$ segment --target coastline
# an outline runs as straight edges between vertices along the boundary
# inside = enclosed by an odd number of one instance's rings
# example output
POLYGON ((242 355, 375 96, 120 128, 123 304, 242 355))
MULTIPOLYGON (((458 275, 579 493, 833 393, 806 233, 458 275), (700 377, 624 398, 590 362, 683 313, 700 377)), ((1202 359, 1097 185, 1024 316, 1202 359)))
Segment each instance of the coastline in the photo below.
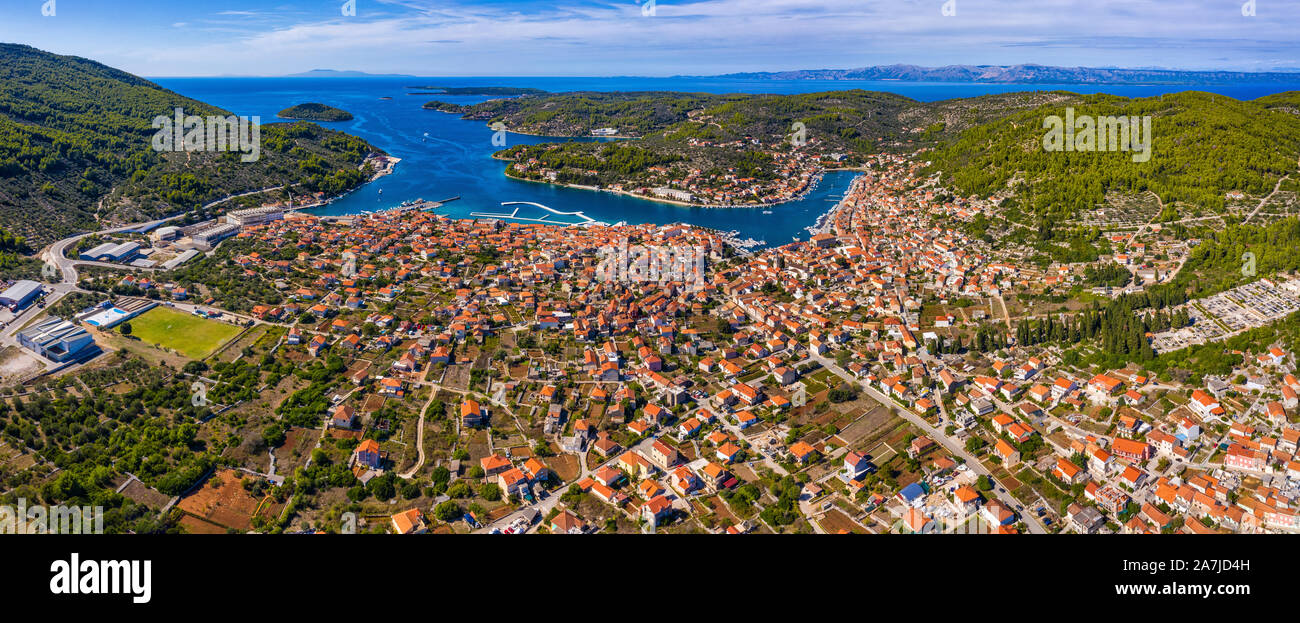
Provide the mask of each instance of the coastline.
MULTIPOLYGON (((599 136, 589 135, 560 135, 540 134, 524 132, 513 129, 507 127, 504 129, 507 134, 513 134, 538 138, 569 139, 607 139, 630 140, 641 140, 642 137, 637 136, 619 135, 603 135, 599 136)), ((445 114, 458 115, 462 121, 479 121, 476 119, 466 119, 464 114, 450 111, 445 111, 434 108, 421 108, 445 114)), ((485 124, 490 130, 492 126, 485 124)))
MULTIPOLYGON (((706 204, 692 203, 655 196, 640 194, 624 190, 616 190, 583 185, 554 182, 518 177, 509 173, 509 166, 503 171, 503 175, 512 180, 543 184, 559 187, 588 191, 603 192, 682 207, 712 209, 745 209, 768 208, 802 200, 818 186, 827 172, 865 171, 865 169, 851 168, 819 169, 813 176, 812 180, 799 191, 788 198, 773 202, 752 204, 706 204)), ((498 157, 494 154, 493 159, 508 162, 514 161, 498 157)))
MULTIPOLYGON (((845 201, 853 194, 860 184, 863 178, 863 175, 858 175, 851 181, 842 198, 826 212, 817 217, 813 224, 805 228, 811 237, 823 233, 833 233, 834 215, 845 205, 845 201)), ((865 169, 859 168, 852 168, 850 169, 836 169, 839 170, 848 170, 865 171, 865 169)))
POLYGON ((304 121, 314 123, 344 123, 355 120, 355 117, 344 119, 327 120, 325 119, 315 119, 296 117, 289 117, 277 115, 276 119, 291 121, 304 121))
MULTIPOLYGON (((302 210, 324 207, 359 190, 363 187, 393 173, 397 165, 403 159, 389 155, 383 155, 379 158, 386 159, 387 166, 379 169, 366 181, 338 195, 326 198, 315 203, 291 207, 290 211, 296 212, 302 210)), ((360 169, 373 162, 378 158, 368 157, 357 167, 360 169)))

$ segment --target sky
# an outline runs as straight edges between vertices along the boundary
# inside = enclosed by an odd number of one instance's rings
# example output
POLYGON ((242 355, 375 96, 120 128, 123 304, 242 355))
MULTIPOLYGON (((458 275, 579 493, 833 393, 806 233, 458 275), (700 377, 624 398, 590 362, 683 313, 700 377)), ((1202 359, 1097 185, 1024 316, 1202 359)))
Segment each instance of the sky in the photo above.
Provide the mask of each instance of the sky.
POLYGON ((1300 0, 393 0, 322 0, 257 2, 244 0, 0 0, 0 41, 27 44, 56 53, 82 56, 143 76, 285 75, 319 68, 428 76, 662 76, 855 67, 901 63, 927 66, 1030 63, 1065 66, 1282 71, 1300 71, 1300 0))

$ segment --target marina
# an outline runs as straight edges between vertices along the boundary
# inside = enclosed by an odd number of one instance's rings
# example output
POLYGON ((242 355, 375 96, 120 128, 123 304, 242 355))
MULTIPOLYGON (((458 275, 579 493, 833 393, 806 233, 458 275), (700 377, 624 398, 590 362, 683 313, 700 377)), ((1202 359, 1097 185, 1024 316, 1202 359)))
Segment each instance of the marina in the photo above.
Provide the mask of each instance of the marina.
POLYGON ((549 224, 558 224, 568 226, 607 225, 606 223, 589 218, 581 211, 563 212, 535 202, 517 201, 502 202, 502 206, 531 206, 545 211, 549 213, 539 218, 534 218, 518 216, 521 208, 517 207, 509 214, 499 213, 471 212, 470 216, 481 218, 505 219, 522 221, 541 222, 549 224), (575 223, 547 220, 550 215, 565 216, 575 216, 583 220, 575 223))

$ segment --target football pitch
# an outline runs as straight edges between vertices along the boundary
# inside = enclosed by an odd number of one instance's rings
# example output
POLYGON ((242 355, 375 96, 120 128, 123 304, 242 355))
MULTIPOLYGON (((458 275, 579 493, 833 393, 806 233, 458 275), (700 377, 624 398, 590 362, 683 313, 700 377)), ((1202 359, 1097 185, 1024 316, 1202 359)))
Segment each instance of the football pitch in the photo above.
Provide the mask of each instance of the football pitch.
POLYGON ((129 321, 132 328, 132 335, 147 343, 173 350, 193 359, 201 359, 211 354, 224 343, 240 333, 240 327, 184 313, 167 307, 159 306, 129 321))

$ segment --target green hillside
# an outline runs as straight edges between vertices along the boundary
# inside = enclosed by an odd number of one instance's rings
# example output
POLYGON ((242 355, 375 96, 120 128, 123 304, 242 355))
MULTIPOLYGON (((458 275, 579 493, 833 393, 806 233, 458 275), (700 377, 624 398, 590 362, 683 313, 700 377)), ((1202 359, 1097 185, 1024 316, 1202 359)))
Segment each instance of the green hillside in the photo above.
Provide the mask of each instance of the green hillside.
POLYGON ((35 249, 66 234, 110 223, 120 223, 187 210, 227 195, 290 183, 301 184, 300 190, 338 192, 361 184, 367 177, 357 168, 373 147, 357 138, 304 122, 264 124, 261 129, 261 158, 258 162, 242 163, 238 153, 159 153, 152 150, 153 119, 182 107, 186 114, 226 116, 230 113, 180 95, 138 77, 86 59, 51 54, 26 46, 0 43, 0 226, 26 238, 35 249))
POLYGON ((1182 201, 1214 210, 1223 209, 1226 191, 1238 190, 1254 196, 1268 195, 1282 176, 1295 172, 1300 154, 1300 118, 1297 94, 1290 93, 1252 101, 1241 101, 1199 92, 1186 92, 1159 97, 1132 99, 1106 95, 1079 96, 1074 100, 1022 111, 967 129, 935 151, 931 169, 944 173, 943 181, 963 194, 988 195, 1006 187, 1011 180, 1017 179, 1024 209, 1040 216, 1068 217, 1102 203, 1107 192, 1134 193, 1153 191, 1167 204, 1182 201), (1073 107, 1076 116, 1151 116, 1153 145, 1149 162, 1134 162, 1131 151, 1047 151, 1043 148, 1044 118, 1051 115, 1065 116, 1067 107, 1073 107))
POLYGON ((710 94, 666 92, 576 92, 495 100, 467 106, 434 101, 424 105, 427 109, 461 114, 464 118, 502 124, 511 131, 554 137, 582 137, 610 127, 620 136, 640 138, 635 148, 611 148, 588 142, 516 147, 499 153, 497 157, 517 161, 537 158, 558 169, 557 182, 585 184, 637 183, 643 180, 647 167, 670 165, 675 170, 695 169, 714 175, 733 169, 745 177, 771 179, 777 175, 772 159, 763 150, 788 150, 799 123, 813 153, 843 155, 842 163, 852 167, 866 155, 882 151, 909 152, 974 125, 1017 111, 1067 99, 1068 93, 1018 93, 927 103, 888 93, 851 90, 787 95, 710 94))

